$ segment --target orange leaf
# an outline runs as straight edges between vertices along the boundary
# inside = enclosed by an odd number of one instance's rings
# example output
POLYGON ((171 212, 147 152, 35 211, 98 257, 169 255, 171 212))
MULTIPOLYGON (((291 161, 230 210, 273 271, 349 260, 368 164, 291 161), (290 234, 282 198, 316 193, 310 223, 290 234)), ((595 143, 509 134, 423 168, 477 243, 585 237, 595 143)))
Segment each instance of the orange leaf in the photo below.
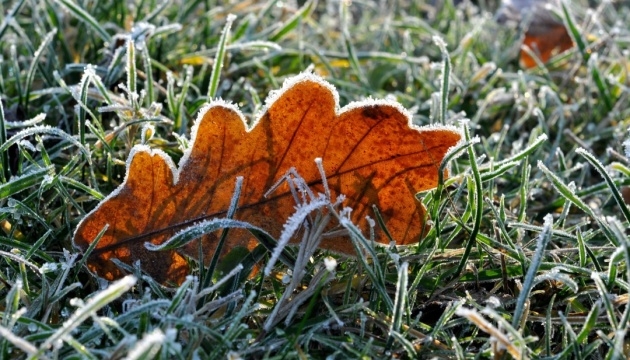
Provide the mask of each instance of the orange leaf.
MULTIPOLYGON (((531 28, 526 32, 523 44, 536 54, 543 63, 547 63, 552 57, 573 47, 573 42, 564 25, 560 23, 555 25, 547 25, 536 28, 531 28)), ((520 55, 520 62, 523 67, 528 68, 532 68, 538 66, 535 60, 526 50, 521 50, 520 55)))
MULTIPOLYGON (((268 197, 263 196, 293 166, 314 191, 323 192, 322 179, 313 159, 321 157, 333 198, 342 193, 347 196, 344 205, 353 208, 350 219, 364 229, 368 226, 365 217, 372 214, 372 204, 379 208, 393 237, 399 245, 418 242, 425 226, 426 210, 415 197, 416 193, 436 186, 439 166, 447 151, 461 141, 462 135, 453 127, 418 127, 411 124, 410 114, 398 104, 390 101, 370 100, 353 103, 339 110, 337 93, 331 85, 313 74, 305 73, 287 80, 282 89, 269 95, 266 109, 249 129, 243 116, 236 107, 222 101, 214 101, 201 110, 192 130, 190 147, 184 154, 177 169, 165 153, 140 145, 133 148, 129 157, 125 182, 79 223, 74 238, 74 244, 84 252, 105 225, 110 225, 87 260, 90 269, 110 281, 124 274, 110 259, 116 258, 128 264, 140 260, 143 269, 160 282, 181 282, 189 270, 184 254, 197 257, 197 247, 157 252, 147 250, 143 243, 161 244, 175 233, 199 220, 225 217, 234 190, 235 178, 243 175, 242 190, 235 218, 262 228, 276 238, 280 233, 284 222, 295 210, 295 202, 287 185, 283 184, 268 197)), ((234 229, 228 236, 225 252, 240 245, 252 250, 258 243, 246 230, 234 229)), ((354 251, 349 238, 323 239, 321 247, 350 255, 354 251)), ((214 233, 203 237, 204 252, 212 256, 218 238, 214 233)), ((377 241, 388 243, 381 230, 377 232, 377 241)))

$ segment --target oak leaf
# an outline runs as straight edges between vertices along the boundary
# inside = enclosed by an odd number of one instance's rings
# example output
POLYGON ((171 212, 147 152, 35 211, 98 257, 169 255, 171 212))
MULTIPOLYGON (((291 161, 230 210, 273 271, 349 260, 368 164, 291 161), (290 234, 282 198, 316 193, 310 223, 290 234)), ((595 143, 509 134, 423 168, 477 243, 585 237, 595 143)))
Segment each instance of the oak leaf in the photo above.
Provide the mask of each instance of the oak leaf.
MULTIPOLYGON (((155 252, 147 249, 144 243, 161 244, 177 232, 199 220, 225 217, 233 194, 236 176, 243 176, 242 190, 235 218, 259 227, 276 237, 280 234, 284 222, 295 210, 295 202, 287 185, 282 185, 266 198, 265 193, 293 166, 314 191, 323 192, 322 180, 314 159, 321 157, 332 195, 346 194, 344 205, 353 208, 350 219, 365 230, 368 226, 365 217, 372 214, 372 204, 377 206, 386 222, 388 230, 399 245, 419 242, 426 222, 426 210, 415 197, 416 193, 437 186, 439 166, 447 151, 461 141, 462 135, 453 127, 418 127, 412 124, 410 114, 400 105, 391 101, 369 100, 352 103, 339 110, 338 94, 332 85, 315 75, 305 73, 285 81, 282 89, 270 94, 264 110, 250 128, 243 115, 235 106, 219 100, 206 105, 200 112, 192 130, 190 147, 185 152, 177 168, 164 152, 139 144, 130 152, 125 181, 80 222, 74 236, 74 245, 84 252, 105 226, 109 225, 87 260, 88 269, 109 280, 123 276, 123 271, 110 260, 116 258, 128 264, 140 260, 143 270, 161 282, 181 283, 188 272, 186 255, 197 257, 197 248, 155 252)), ((224 251, 240 246, 252 249, 258 243, 247 230, 237 229, 229 233, 224 251)), ((327 238, 319 246, 338 252, 350 254, 355 252, 348 238, 327 238)), ((212 257, 218 236, 210 233, 203 238, 204 253, 212 257)), ((388 243, 382 231, 377 231, 377 242, 388 243)))
POLYGON ((520 50, 520 64, 525 68, 532 68, 538 66, 538 62, 531 56, 531 52, 537 55, 542 63, 546 63, 555 55, 570 49, 574 46, 573 42, 564 25, 561 23, 554 26, 550 25, 542 29, 534 28, 527 31, 523 40, 523 45, 527 46, 530 50, 529 52, 524 49, 520 50))

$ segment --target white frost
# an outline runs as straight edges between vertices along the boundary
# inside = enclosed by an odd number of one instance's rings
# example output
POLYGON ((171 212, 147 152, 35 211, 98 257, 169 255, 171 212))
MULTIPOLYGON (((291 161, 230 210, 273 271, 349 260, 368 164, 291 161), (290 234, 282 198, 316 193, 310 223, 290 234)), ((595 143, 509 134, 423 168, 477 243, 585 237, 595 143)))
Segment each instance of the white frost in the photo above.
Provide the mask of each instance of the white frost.
POLYGON ((298 205, 294 214, 290 216, 286 223, 284 225, 283 230, 271 257, 264 270, 264 275, 269 275, 275 263, 278 259, 282 251, 296 232, 302 225, 311 212, 328 204, 329 200, 323 194, 319 194, 319 197, 313 200, 312 202, 305 205, 298 205))
POLYGON ((324 259, 324 264, 328 272, 334 272, 337 266, 337 262, 336 259, 329 256, 325 258, 324 259))

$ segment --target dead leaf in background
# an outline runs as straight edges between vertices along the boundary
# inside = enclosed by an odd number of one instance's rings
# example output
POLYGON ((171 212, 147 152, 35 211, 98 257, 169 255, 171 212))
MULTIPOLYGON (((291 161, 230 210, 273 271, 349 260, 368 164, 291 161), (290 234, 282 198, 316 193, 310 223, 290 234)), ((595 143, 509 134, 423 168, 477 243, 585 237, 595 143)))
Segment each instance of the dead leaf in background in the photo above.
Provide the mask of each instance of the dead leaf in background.
MULTIPOLYGON (((411 125, 410 114, 398 104, 390 101, 370 100, 353 103, 339 110, 337 91, 331 85, 315 75, 305 73, 287 80, 281 90, 270 94, 265 111, 248 130, 245 119, 236 106, 217 100, 202 109, 193 127, 190 147, 184 154, 177 169, 165 153, 141 145, 134 147, 129 157, 125 182, 79 223, 74 238, 74 244, 84 252, 105 225, 110 225, 87 260, 88 268, 110 281, 124 274, 110 259, 116 258, 128 264, 140 261, 143 269, 160 282, 181 283, 189 270, 184 254, 197 257, 196 248, 154 252, 147 250, 143 243, 161 244, 176 232, 200 220, 225 217, 234 190, 235 178, 242 175, 244 179, 235 219, 246 221, 265 230, 275 237, 279 235, 285 221, 295 210, 295 202, 287 185, 283 184, 268 197, 263 195, 293 166, 314 191, 323 192, 322 181, 314 160, 321 156, 333 198, 340 194, 347 195, 344 205, 352 208, 351 221, 367 230, 366 215, 373 216, 371 205, 378 206, 390 232, 399 245, 419 242, 427 212, 414 194, 437 186, 439 165, 447 151, 461 141, 461 134, 452 127, 418 127, 411 125)), ((252 249, 258 242, 245 230, 230 230, 224 252, 239 246, 252 249)), ((349 254, 354 251, 349 238, 324 238, 320 247, 349 254)), ((204 252, 211 258, 218 238, 214 233, 203 237, 204 252)), ((383 244, 389 242, 379 230, 376 239, 383 244)))
POLYGON ((536 59, 531 54, 535 54, 542 63, 546 63, 554 56, 572 48, 574 44, 562 20, 554 14, 554 10, 560 12, 562 5, 561 0, 501 0, 501 6, 497 12, 497 20, 500 24, 509 22, 518 23, 526 20, 526 30, 522 45, 529 47, 529 52, 523 49, 520 52, 520 64, 525 68, 532 68, 538 66, 536 59))
MULTIPOLYGON (((523 41, 523 45, 527 46, 530 50, 536 54, 542 63, 547 63, 552 57, 573 47, 573 40, 572 40, 563 24, 555 25, 544 29, 531 29, 527 32, 523 41)), ((536 60, 526 51, 522 49, 520 53, 520 62, 523 67, 528 68, 532 68, 538 66, 536 60)))

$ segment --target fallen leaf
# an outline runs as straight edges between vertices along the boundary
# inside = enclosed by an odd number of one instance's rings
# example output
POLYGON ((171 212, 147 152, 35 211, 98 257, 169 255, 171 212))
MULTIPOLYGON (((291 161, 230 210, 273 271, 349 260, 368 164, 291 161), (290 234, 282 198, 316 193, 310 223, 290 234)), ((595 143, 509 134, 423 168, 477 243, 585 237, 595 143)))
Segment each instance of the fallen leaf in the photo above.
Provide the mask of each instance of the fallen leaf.
MULTIPOLYGON (((523 42, 531 51, 535 53, 542 63, 547 63, 552 57, 573 47, 573 42, 564 25, 562 23, 554 25, 550 25, 540 28, 530 28, 526 33, 523 42)), ((520 63, 525 68, 532 68, 538 66, 536 61, 526 50, 521 50, 520 55, 520 63)))
MULTIPOLYGON (((145 249, 145 242, 160 244, 177 232, 199 220, 226 217, 237 175, 244 178, 235 219, 246 221, 265 230, 276 238, 280 234, 284 222, 295 210, 295 202, 287 185, 283 184, 268 197, 263 196, 293 166, 314 191, 323 192, 322 181, 314 160, 321 157, 333 198, 340 194, 346 194, 344 205, 352 208, 351 221, 367 230, 366 215, 373 216, 372 205, 376 205, 385 219, 389 231, 399 245, 419 242, 426 220, 426 210, 415 197, 416 193, 437 186, 438 168, 447 151, 461 141, 462 136, 454 127, 418 127, 411 124, 411 116, 401 105, 390 101, 370 100, 352 103, 339 110, 337 91, 331 85, 314 74, 304 73, 286 81, 280 91, 270 93, 265 110, 249 128, 245 118, 235 106, 220 100, 214 101, 201 110, 192 130, 190 148, 186 150, 177 169, 165 152, 138 145, 132 149, 127 164, 127 174, 124 182, 81 221, 74 235, 74 244, 84 252, 105 226, 109 226, 87 260, 89 269, 108 280, 121 277, 124 272, 110 260, 116 258, 128 264, 140 261, 142 268, 159 282, 181 283, 189 270, 186 255, 197 258, 197 248, 155 252, 145 249)), ((230 230, 224 252, 239 246, 251 249, 258 243, 246 230, 230 230)), ((331 238, 322 240, 321 247, 350 255, 354 250, 348 238, 331 238)), ((202 241, 207 258, 213 255, 217 239, 216 234, 207 234, 202 241)), ((382 243, 389 242, 381 231, 377 231, 377 240, 382 243)))
POLYGON ((547 63, 552 57, 573 47, 573 41, 561 19, 557 18, 554 14, 554 9, 561 9, 562 4, 560 0, 502 0, 496 16, 498 22, 503 23, 527 21, 527 27, 523 41, 519 61, 521 66, 525 68, 532 68, 538 65, 536 59, 530 55, 533 52, 542 63, 547 63), (529 48, 529 52, 523 49, 524 45, 529 48))

